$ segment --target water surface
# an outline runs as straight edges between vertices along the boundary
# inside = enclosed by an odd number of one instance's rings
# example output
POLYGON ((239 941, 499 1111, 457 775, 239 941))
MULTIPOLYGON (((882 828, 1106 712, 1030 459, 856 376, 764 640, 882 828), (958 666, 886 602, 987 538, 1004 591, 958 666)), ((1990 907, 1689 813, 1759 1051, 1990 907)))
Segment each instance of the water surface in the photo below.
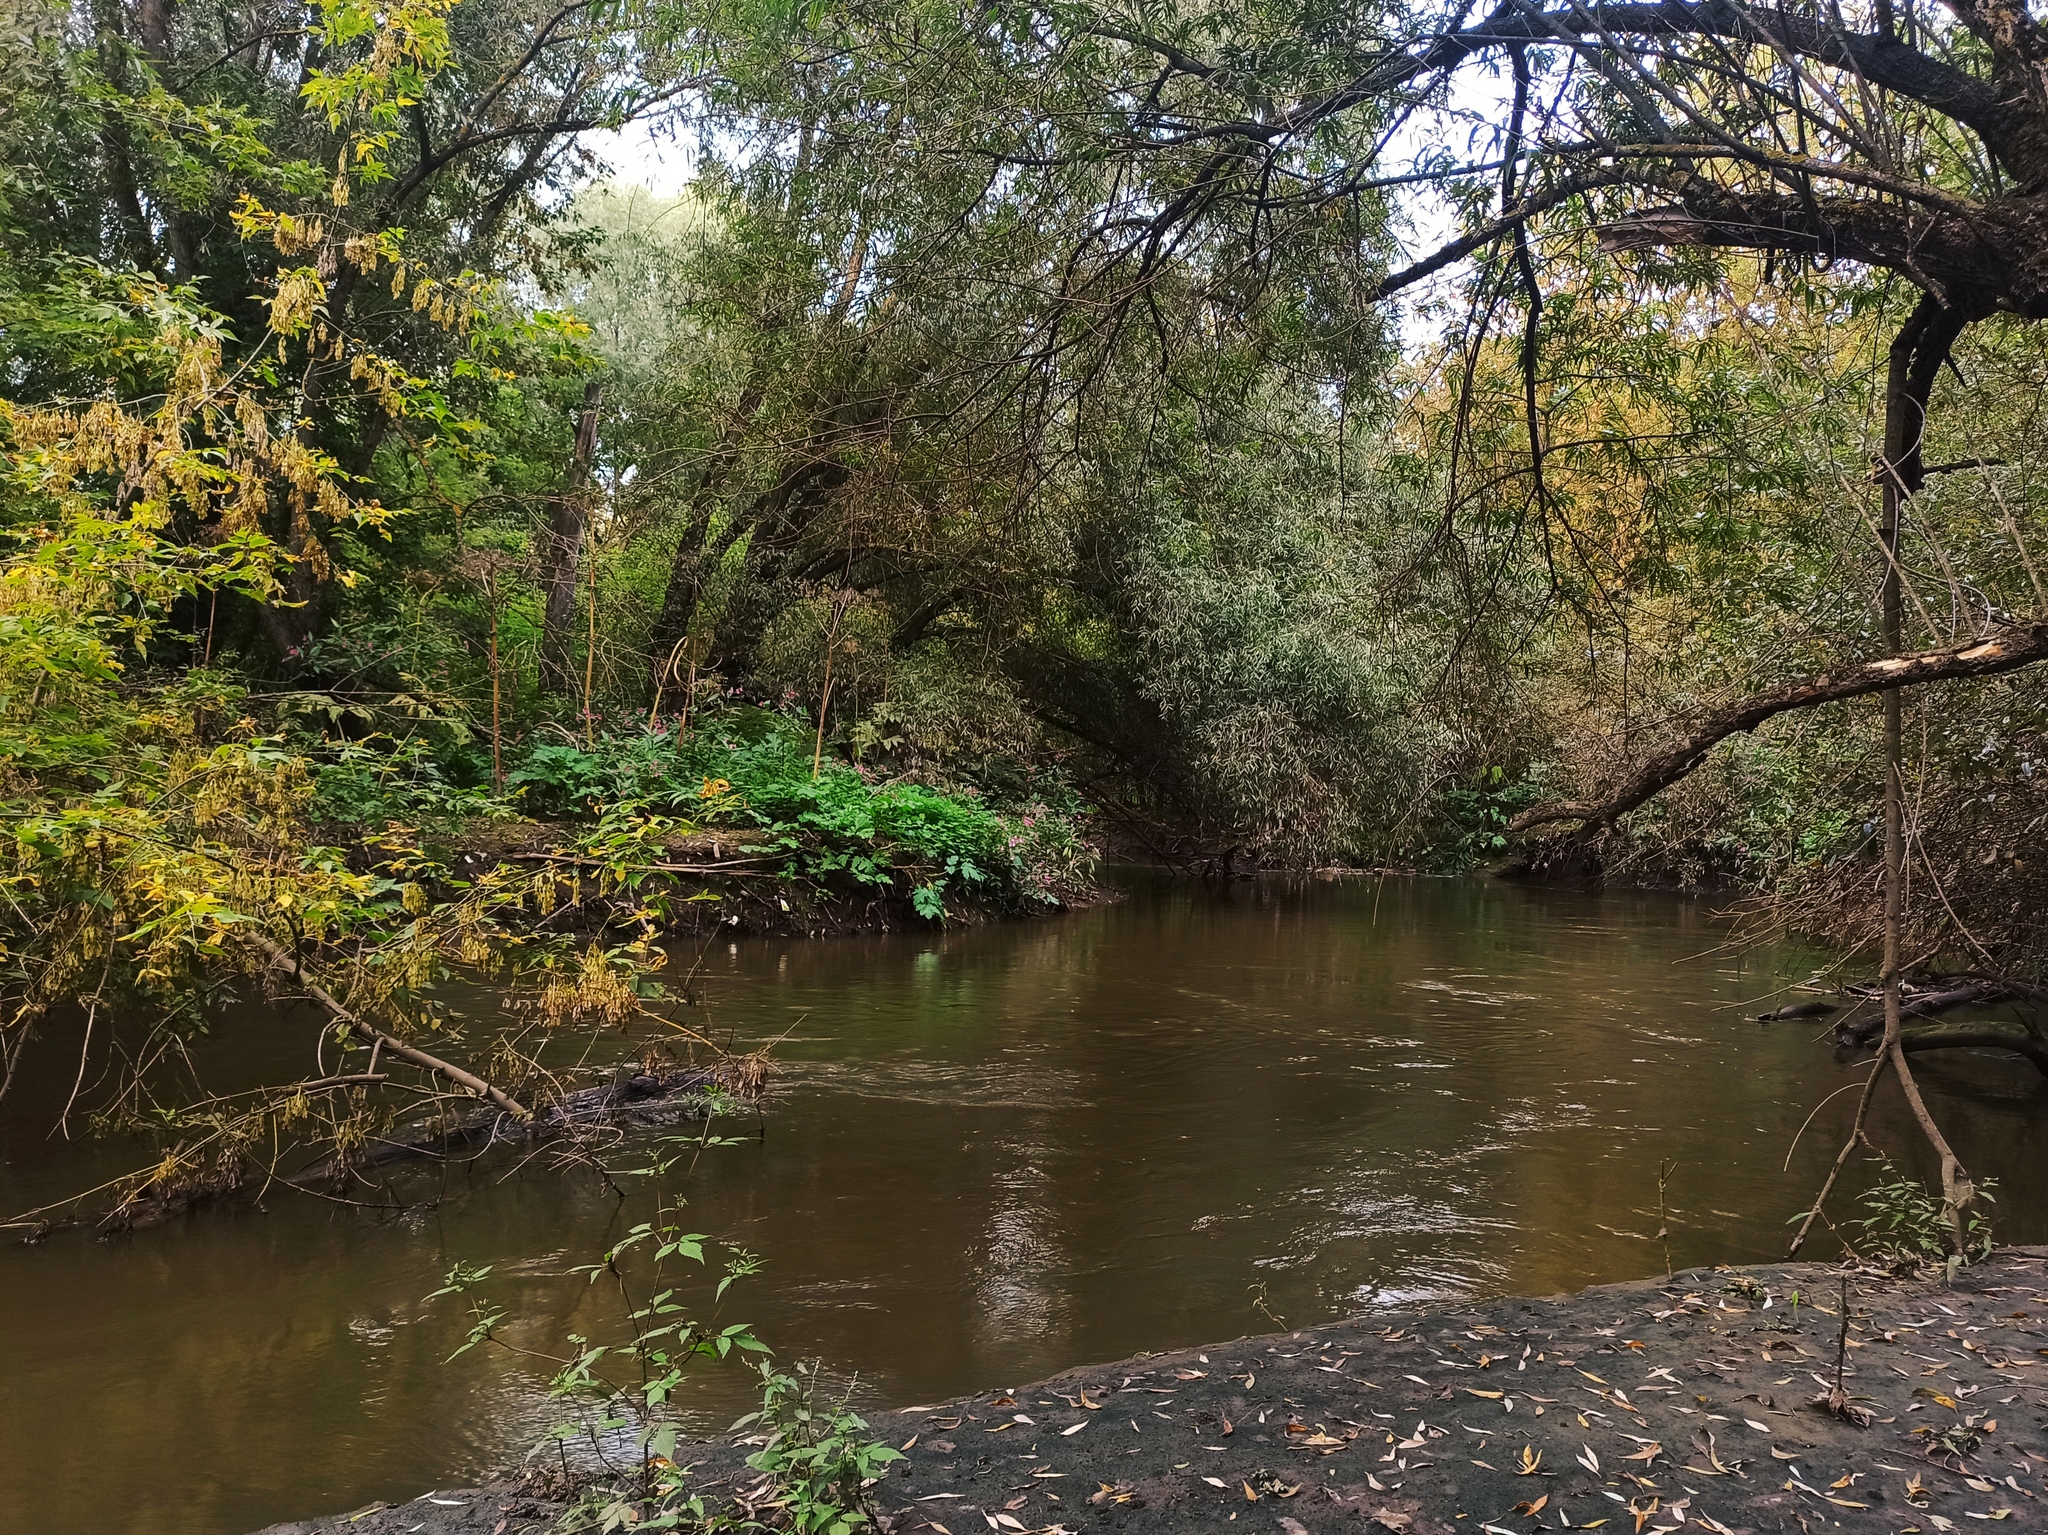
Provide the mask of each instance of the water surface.
MULTIPOLYGON (((1657 1167, 1670 1161, 1671 1260, 1680 1265, 1773 1257, 1833 1152, 1853 1096, 1826 1108, 1783 1171, 1793 1131, 1857 1067, 1814 1041, 1814 1023, 1760 1026, 1747 1016, 1820 959, 1802 950, 1733 953, 1707 905, 1653 894, 1578 894, 1480 881, 1242 883, 1222 890, 1140 881, 1126 902, 1058 919, 936 934, 713 946, 704 956, 709 1020, 778 1045, 785 1071, 762 1119, 723 1126, 743 1141, 704 1152, 687 1183, 689 1225, 761 1253, 767 1265, 735 1288, 722 1316, 753 1323, 785 1359, 816 1357, 857 1378, 860 1399, 895 1405, 1026 1380, 1069 1366, 1444 1297, 1556 1291, 1659 1271, 1657 1167)), ((74 1232, 0 1251, 0 1324, 10 1389, 0 1397, 0 1528, 212 1535, 443 1486, 518 1455, 561 1414, 522 1361, 485 1350, 446 1364, 463 1326, 447 1303, 422 1303, 453 1261, 489 1264, 515 1340, 538 1348, 607 1326, 603 1292, 560 1276, 646 1214, 643 1195, 622 1207, 592 1175, 514 1169, 502 1155, 449 1175, 437 1204, 391 1218, 293 1196, 102 1242, 74 1232)), ((2045 1101, 2031 1068, 1976 1056, 1923 1067, 1930 1097, 1974 1167, 2023 1166, 2045 1101)), ((0 1108, 0 1202, 15 1210, 134 1155, 47 1138, 76 1061, 40 1065, 0 1108)), ((312 1014, 254 1007, 225 1020, 217 1050, 281 1070, 311 1050, 312 1014)), ((747 1380, 731 1369, 710 1372, 686 1398, 697 1425, 715 1431, 746 1408, 747 1380)), ((1998 1206, 2005 1237, 2048 1238, 2048 1195, 2030 1183, 1998 1206)), ((1873 1130, 1883 1144, 1912 1144, 1890 1097, 1873 1130)))

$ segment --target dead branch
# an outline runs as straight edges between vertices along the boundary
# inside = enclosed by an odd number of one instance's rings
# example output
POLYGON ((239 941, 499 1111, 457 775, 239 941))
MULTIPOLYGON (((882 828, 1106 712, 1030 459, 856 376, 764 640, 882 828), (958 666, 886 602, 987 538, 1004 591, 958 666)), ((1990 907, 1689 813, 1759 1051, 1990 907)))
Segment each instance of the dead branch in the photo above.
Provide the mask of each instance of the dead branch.
POLYGON ((273 964, 297 980, 308 996, 364 1043, 388 1052, 400 1059, 447 1079, 519 1120, 530 1119, 530 1111, 516 1099, 473 1073, 426 1053, 369 1024, 349 1010, 309 976, 299 963, 284 949, 262 934, 251 934, 251 940, 270 957, 273 964))

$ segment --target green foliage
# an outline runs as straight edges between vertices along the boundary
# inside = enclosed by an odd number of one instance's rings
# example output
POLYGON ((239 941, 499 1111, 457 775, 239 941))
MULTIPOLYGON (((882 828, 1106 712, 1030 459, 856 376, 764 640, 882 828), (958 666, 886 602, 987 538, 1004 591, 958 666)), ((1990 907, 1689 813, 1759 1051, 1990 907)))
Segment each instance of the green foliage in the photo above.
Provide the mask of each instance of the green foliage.
MULTIPOLYGON (((529 1459, 552 1459, 576 1495, 556 1528, 564 1531, 617 1529, 722 1531, 762 1527, 730 1510, 708 1505, 675 1457, 682 1431, 675 1400, 692 1372, 769 1351, 748 1325, 698 1319, 684 1296, 688 1288, 708 1289, 701 1308, 714 1314, 734 1283, 760 1271, 761 1259, 744 1249, 727 1247, 708 1287, 711 1238, 682 1228, 665 1186, 668 1176, 707 1147, 740 1143, 702 1133, 659 1137, 643 1166, 617 1169, 622 1176, 654 1179, 657 1189, 654 1219, 635 1223, 597 1259, 559 1275, 614 1298, 604 1339, 570 1332, 565 1353, 551 1354, 513 1338, 526 1330, 521 1318, 486 1294, 493 1268, 457 1262, 427 1301, 458 1298, 466 1310, 467 1328, 450 1361, 483 1346, 552 1365, 547 1394, 579 1414, 552 1428, 529 1459)), ((732 1426, 765 1430, 765 1442, 747 1463, 774 1479, 786 1529, 810 1535, 843 1535, 873 1521, 862 1484, 902 1457, 867 1434, 867 1425, 842 1402, 827 1405, 817 1400, 815 1365, 787 1373, 761 1359, 762 1406, 732 1426)))
POLYGON ((863 1484, 885 1473, 889 1463, 903 1459, 901 1452, 872 1440, 866 1423, 843 1402, 828 1406, 818 1402, 815 1389, 816 1368, 799 1365, 795 1376, 762 1364, 763 1405, 760 1411, 742 1418, 734 1428, 760 1427, 769 1431, 768 1443, 748 1458, 748 1467, 772 1475, 786 1497, 787 1528, 802 1535, 845 1535, 872 1522, 863 1484))
POLYGON ((1544 793, 1545 774, 1540 764, 1521 775, 1511 775, 1499 765, 1491 765, 1455 787, 1441 791, 1436 800, 1437 823, 1419 861, 1433 873, 1461 874, 1504 854, 1509 846, 1507 829, 1515 814, 1535 803, 1544 793))
POLYGON ((1085 811, 1054 778, 1025 787, 1053 790, 1057 810, 1040 797, 1005 815, 971 784, 942 791, 916 782, 882 781, 869 769, 825 758, 813 775, 812 748, 801 722, 767 710, 737 707, 700 720, 681 741, 666 731, 598 737, 589 750, 563 742, 545 742, 532 749, 506 776, 522 804, 535 813, 597 818, 614 823, 645 813, 686 816, 692 827, 731 829, 737 852, 771 859, 784 876, 843 891, 904 891, 920 916, 941 921, 948 896, 985 908, 1058 903, 1090 887, 1096 854, 1079 827, 1085 811))
MULTIPOLYGON (((1980 1258, 1988 1256, 1993 1242, 1989 1214, 1974 1206, 1964 1213, 1962 1250, 1955 1253, 1949 1215, 1941 1199, 1922 1183, 1903 1174, 1886 1158, 1880 1158, 1878 1181, 1858 1197, 1867 1216, 1844 1223, 1862 1233, 1861 1242, 1870 1251, 1890 1261, 1945 1263, 1953 1257, 1967 1263, 1973 1253, 1980 1258)), ((1976 1184, 1977 1198, 1988 1203, 1995 1202, 1996 1179, 1976 1184)))

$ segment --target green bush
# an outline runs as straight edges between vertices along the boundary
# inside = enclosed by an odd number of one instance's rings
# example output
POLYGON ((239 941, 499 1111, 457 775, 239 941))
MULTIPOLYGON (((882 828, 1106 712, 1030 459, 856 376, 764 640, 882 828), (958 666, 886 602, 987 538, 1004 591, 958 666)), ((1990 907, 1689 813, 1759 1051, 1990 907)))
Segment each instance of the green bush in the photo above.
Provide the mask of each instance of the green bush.
POLYGON ((920 915, 941 921, 951 901, 1004 910, 1059 904, 1091 886, 1097 856, 1083 829, 1087 812, 1063 778, 999 764, 984 769, 991 788, 882 778, 875 770, 826 757, 813 775, 814 739, 806 722, 767 710, 740 706, 715 713, 682 738, 659 730, 600 735, 586 747, 565 738, 531 744, 508 765, 506 794, 462 786, 465 764, 450 764, 417 740, 326 744, 316 781, 319 819, 333 825, 375 825, 394 820, 452 828, 466 821, 527 816, 606 826, 730 828, 740 850, 777 859, 783 876, 843 890, 908 893, 920 915))

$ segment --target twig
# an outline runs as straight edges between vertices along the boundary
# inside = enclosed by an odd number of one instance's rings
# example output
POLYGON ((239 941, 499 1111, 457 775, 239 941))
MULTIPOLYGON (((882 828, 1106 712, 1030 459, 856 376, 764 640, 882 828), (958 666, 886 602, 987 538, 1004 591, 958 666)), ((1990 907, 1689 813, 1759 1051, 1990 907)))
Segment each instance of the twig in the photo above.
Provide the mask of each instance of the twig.
POLYGON ((1855 1147, 1865 1141, 1864 1124, 1877 1084, 1892 1059, 1888 1051, 1875 1062, 1866 1080, 1849 1136, 1837 1157, 1820 1191, 1788 1249, 1788 1258, 1797 1255, 1855 1147))

